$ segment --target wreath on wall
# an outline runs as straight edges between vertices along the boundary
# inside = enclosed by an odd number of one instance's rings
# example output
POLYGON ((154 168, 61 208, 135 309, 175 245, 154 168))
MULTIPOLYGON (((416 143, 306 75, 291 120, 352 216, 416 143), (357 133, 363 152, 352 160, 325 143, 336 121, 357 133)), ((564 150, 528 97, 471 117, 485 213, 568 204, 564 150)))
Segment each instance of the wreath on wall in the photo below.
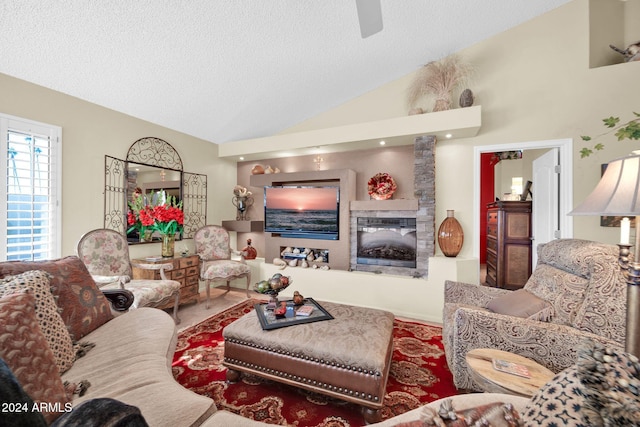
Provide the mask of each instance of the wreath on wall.
POLYGON ((386 200, 390 198, 396 190, 397 186, 395 180, 387 173, 378 173, 372 177, 368 181, 368 193, 371 198, 378 200, 386 200))

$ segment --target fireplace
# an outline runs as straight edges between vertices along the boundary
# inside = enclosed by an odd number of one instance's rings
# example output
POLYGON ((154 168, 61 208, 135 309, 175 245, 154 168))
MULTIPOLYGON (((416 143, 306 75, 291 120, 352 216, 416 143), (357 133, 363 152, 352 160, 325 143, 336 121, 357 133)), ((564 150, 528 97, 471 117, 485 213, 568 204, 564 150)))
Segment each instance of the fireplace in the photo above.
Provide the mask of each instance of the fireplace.
POLYGON ((416 247, 417 243, 416 232, 416 218, 408 218, 363 217, 357 217, 357 239, 356 266, 385 266, 411 268, 416 268, 416 247))

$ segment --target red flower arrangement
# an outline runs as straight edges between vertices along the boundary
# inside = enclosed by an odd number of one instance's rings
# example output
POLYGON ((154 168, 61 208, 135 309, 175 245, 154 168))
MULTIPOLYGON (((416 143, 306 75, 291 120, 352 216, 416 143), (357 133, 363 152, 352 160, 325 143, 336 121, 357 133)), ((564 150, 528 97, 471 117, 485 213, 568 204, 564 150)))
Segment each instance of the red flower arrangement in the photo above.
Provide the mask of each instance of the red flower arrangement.
POLYGON ((387 173, 378 173, 369 179, 368 184, 368 194, 373 198, 377 200, 385 200, 391 198, 392 194, 396 191, 397 187, 394 179, 387 173))
POLYGON ((173 235, 182 231, 184 222, 184 214, 182 210, 182 202, 176 203, 176 199, 172 196, 168 196, 165 203, 158 205, 145 204, 145 199, 153 200, 152 193, 148 198, 141 195, 133 202, 129 202, 129 210, 127 214, 127 222, 129 226, 128 233, 134 230, 139 230, 140 236, 144 235, 147 230, 156 231, 164 235, 173 235))

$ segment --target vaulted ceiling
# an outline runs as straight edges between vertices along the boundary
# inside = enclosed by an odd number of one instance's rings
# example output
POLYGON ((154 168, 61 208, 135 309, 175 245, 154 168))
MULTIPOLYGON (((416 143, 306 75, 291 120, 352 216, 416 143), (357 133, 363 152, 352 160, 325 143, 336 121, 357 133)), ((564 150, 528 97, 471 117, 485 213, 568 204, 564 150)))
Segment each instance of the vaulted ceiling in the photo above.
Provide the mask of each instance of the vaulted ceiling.
POLYGON ((381 0, 383 30, 363 39, 360 33, 355 0, 67 0, 53 1, 31 0, 5 0, 0 3, 0 72, 95 103, 108 108, 216 143, 269 136, 414 71, 427 62, 441 58, 560 6, 570 0, 381 0))

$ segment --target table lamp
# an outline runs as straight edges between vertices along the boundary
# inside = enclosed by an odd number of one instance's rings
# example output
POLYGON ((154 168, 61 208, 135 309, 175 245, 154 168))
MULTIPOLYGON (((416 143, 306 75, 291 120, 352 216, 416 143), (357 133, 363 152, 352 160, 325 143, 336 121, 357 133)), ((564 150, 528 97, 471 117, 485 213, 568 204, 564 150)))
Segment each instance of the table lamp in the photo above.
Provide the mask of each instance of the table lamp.
POLYGON ((635 151, 631 155, 611 161, 608 165, 601 179, 594 190, 582 203, 569 213, 569 215, 600 215, 630 217, 635 218, 635 242, 634 261, 629 260, 631 244, 629 244, 630 224, 629 218, 624 218, 621 222, 621 236, 619 245, 619 264, 627 284, 627 309, 625 350, 640 357, 640 263, 638 259, 640 252, 640 152, 635 151))

